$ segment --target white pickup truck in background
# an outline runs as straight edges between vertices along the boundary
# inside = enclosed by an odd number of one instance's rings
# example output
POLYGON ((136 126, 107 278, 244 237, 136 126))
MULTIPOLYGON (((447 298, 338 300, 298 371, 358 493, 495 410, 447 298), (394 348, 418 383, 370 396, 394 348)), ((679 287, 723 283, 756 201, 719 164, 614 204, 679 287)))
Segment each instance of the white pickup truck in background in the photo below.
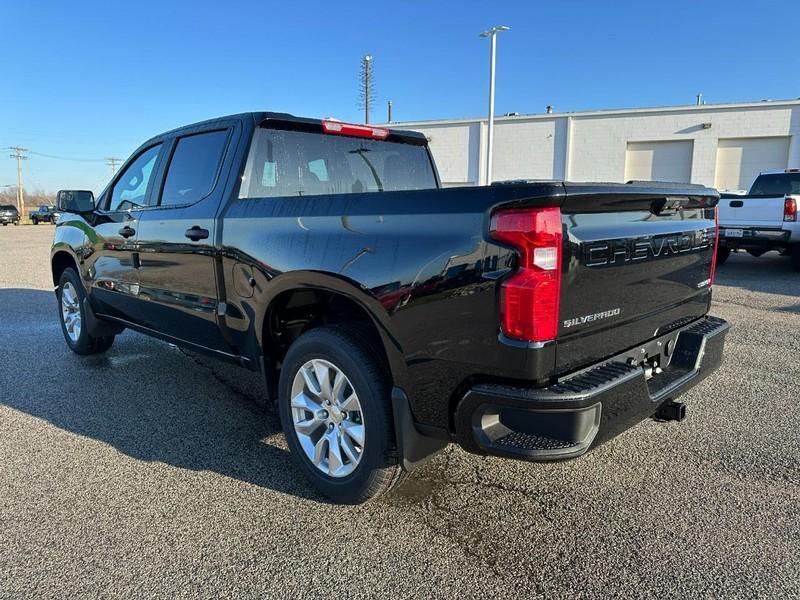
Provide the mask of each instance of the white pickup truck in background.
POLYGON ((718 264, 722 264, 734 249, 742 249, 756 257, 774 249, 791 258, 792 269, 800 272, 800 225, 797 208, 800 203, 800 169, 788 169, 784 171, 766 172, 759 174, 746 195, 722 194, 719 204, 719 239, 718 264))

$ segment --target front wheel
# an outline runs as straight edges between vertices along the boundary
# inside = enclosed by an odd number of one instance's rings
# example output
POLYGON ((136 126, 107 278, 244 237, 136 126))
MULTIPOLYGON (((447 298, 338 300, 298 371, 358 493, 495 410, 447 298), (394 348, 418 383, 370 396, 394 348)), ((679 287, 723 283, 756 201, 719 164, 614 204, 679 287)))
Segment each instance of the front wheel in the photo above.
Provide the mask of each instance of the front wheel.
POLYGON ((34 218, 35 219, 31 219, 33 225, 38 225, 38 220, 34 218))
POLYGON ((385 493, 400 481, 403 474, 397 456, 390 399, 391 382, 387 370, 371 345, 358 329, 346 326, 326 326, 309 331, 296 340, 289 350, 282 365, 279 387, 279 412, 287 443, 309 481, 323 494, 335 502, 351 504, 361 503, 385 493))
POLYGON ((57 294, 59 306, 59 315, 63 333, 66 343, 73 352, 82 355, 98 354, 107 351, 113 343, 115 336, 94 337, 90 335, 85 326, 86 321, 83 303, 86 296, 78 275, 74 269, 66 268, 61 276, 57 294))

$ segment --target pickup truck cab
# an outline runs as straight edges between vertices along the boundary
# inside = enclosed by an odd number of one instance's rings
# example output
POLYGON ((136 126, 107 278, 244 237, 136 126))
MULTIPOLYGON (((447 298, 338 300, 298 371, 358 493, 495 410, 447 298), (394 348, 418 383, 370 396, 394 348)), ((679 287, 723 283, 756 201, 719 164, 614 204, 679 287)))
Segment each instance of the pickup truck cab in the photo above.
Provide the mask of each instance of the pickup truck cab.
POLYGON ((800 224, 797 213, 800 202, 800 169, 788 169, 784 171, 772 171, 758 174, 747 195, 723 194, 719 206, 720 240, 718 260, 721 265, 727 259, 732 249, 742 249, 754 256, 759 256, 769 251, 776 250, 790 256, 792 268, 800 272, 800 224))
POLYGON ((323 493, 339 502, 361 502, 386 492, 409 471, 453 441, 471 452, 534 461, 575 458, 646 418, 681 419, 685 407, 673 399, 719 366, 727 323, 709 315, 716 252, 715 191, 701 186, 653 183, 583 184, 554 181, 513 181, 482 187, 442 189, 425 137, 420 133, 264 112, 230 116, 185 127, 151 138, 132 155, 97 199, 88 191, 61 191, 51 264, 62 329, 68 347, 80 355, 106 352, 125 327, 262 373, 267 397, 276 403, 289 446, 305 475, 323 493))
POLYGON ((57 218, 56 207, 51 205, 41 205, 36 211, 29 213, 29 218, 34 225, 38 225, 41 222, 52 223, 54 224, 57 218))

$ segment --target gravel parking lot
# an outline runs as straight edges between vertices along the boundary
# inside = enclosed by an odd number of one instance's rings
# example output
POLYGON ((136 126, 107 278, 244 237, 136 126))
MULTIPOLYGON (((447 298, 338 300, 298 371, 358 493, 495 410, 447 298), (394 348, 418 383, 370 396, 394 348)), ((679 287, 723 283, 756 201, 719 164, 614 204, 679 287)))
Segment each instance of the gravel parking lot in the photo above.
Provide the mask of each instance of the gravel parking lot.
POLYGON ((783 257, 735 255, 719 270, 713 313, 732 322, 723 368, 687 395, 688 419, 681 423, 646 422, 579 460, 556 464, 533 464, 474 456, 452 447, 420 470, 392 496, 358 508, 328 505, 308 487, 288 455, 276 416, 259 402, 260 386, 254 374, 185 353, 169 345, 126 331, 105 357, 81 358, 67 351, 59 329, 48 263, 52 226, 0 228, 0 596, 9 598, 55 596, 490 597, 567 597, 800 596, 800 378, 800 280, 783 257))

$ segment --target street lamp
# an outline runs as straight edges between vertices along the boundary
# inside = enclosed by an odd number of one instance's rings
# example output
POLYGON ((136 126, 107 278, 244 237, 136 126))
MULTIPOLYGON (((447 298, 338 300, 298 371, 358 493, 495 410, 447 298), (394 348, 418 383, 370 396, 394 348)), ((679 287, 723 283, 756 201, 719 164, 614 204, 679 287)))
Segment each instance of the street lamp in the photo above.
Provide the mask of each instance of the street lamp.
POLYGON ((509 30, 509 26, 500 26, 495 26, 488 30, 481 33, 479 37, 490 38, 490 69, 489 92, 488 138, 488 143, 486 165, 486 185, 491 184, 493 144, 494 112, 494 101, 496 49, 496 33, 509 30))

